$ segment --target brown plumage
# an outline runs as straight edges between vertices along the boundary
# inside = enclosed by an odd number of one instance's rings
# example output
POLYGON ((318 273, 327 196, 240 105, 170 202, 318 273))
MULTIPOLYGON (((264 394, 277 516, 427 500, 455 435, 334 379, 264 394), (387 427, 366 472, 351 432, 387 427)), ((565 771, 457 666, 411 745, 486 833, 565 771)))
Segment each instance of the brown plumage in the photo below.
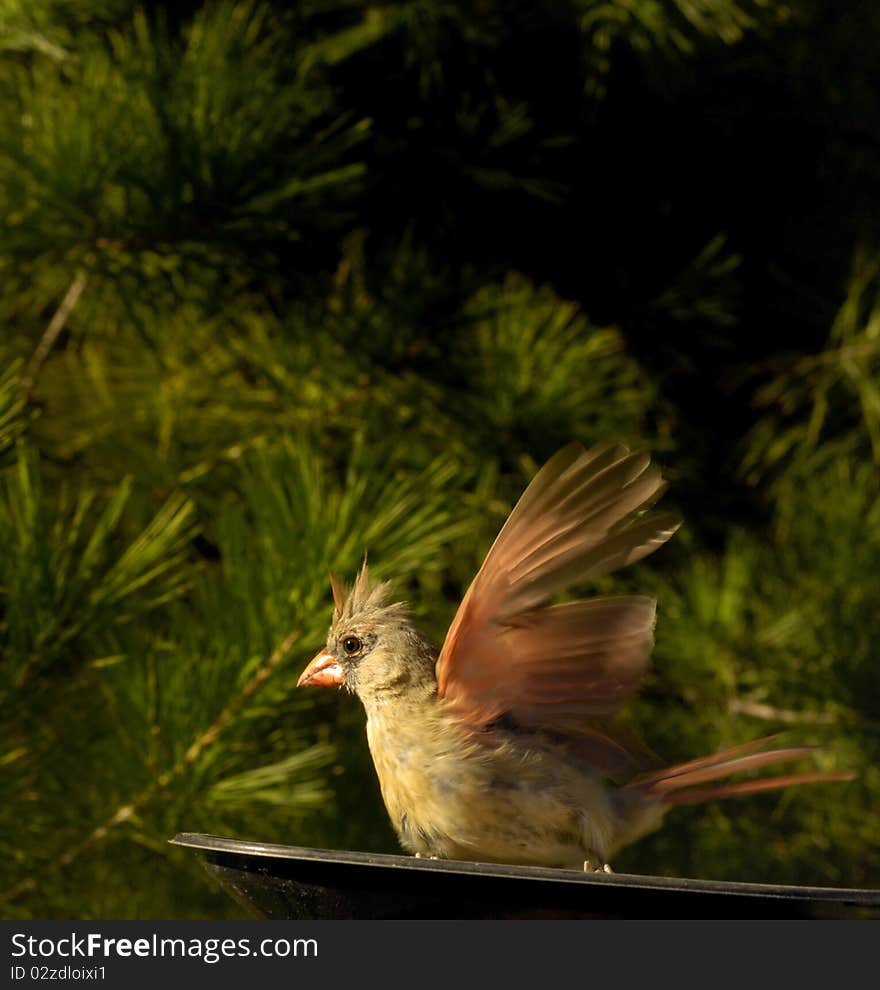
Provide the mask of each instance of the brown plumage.
POLYGON ((298 684, 343 686, 359 695, 367 713, 367 736, 388 812, 403 846, 418 855, 539 865, 603 867, 615 850, 658 827, 670 806, 801 783, 850 779, 850 774, 808 772, 734 783, 725 780, 735 773, 810 756, 810 747, 773 748, 765 738, 660 771, 649 754, 618 725, 617 712, 638 689, 648 667, 653 641, 656 602, 643 596, 617 596, 553 605, 553 596, 647 556, 672 536, 680 523, 672 514, 650 511, 665 485, 645 453, 632 453, 620 443, 586 450, 574 443, 556 454, 534 478, 507 520, 465 596, 439 651, 410 623, 405 604, 389 602, 389 585, 373 583, 365 564, 350 591, 332 577, 335 611, 326 646, 305 669, 298 684))

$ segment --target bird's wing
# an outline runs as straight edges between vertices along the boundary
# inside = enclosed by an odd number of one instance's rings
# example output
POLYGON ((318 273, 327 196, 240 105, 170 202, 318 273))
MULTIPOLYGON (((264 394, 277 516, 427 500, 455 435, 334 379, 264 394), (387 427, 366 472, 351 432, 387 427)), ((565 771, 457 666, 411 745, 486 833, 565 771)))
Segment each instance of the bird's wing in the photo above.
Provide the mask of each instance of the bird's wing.
POLYGON ((479 728, 505 714, 522 725, 579 733, 585 719, 612 715, 636 690, 648 666, 653 640, 655 601, 647 597, 625 596, 547 605, 553 595, 638 560, 664 544, 680 524, 673 514, 645 512, 665 488, 659 471, 644 453, 632 453, 623 445, 605 445, 587 450, 575 443, 561 450, 539 471, 514 508, 466 594, 446 636, 436 667, 439 694, 465 723, 479 728))

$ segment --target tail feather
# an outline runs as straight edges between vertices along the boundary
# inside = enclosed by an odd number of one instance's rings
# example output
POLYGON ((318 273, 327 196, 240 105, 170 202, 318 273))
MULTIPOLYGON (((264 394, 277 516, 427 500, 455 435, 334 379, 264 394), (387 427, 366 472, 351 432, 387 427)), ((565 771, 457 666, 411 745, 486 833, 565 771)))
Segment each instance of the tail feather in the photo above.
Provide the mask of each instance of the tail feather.
POLYGON ((696 770, 726 762, 738 756, 765 750, 770 742, 777 737, 776 734, 751 740, 712 754, 671 766, 664 767, 648 774, 639 776, 637 783, 642 785, 676 776, 681 776, 692 770, 696 770))
POLYGON ((704 768, 687 771, 662 778, 649 786, 647 790, 652 796, 660 796, 699 784, 727 777, 735 773, 746 771, 777 763, 799 759, 811 755, 815 750, 811 747, 790 747, 782 749, 776 749, 728 759, 723 759, 704 768))
POLYGON ((702 758, 666 768, 638 778, 626 787, 643 801, 669 806, 695 803, 713 799, 747 794, 799 784, 846 781, 852 779, 855 774, 845 771, 840 772, 810 771, 736 782, 723 782, 732 775, 770 765, 802 759, 816 753, 818 748, 811 746, 767 747, 773 736, 751 741, 702 758), (723 781, 712 787, 695 787, 713 781, 723 781))
POLYGON ((792 785, 847 781, 853 779, 855 773, 844 771, 838 772, 807 772, 782 775, 755 780, 724 784, 708 788, 698 788, 680 793, 674 793, 664 796, 662 803, 667 806, 675 806, 702 802, 716 799, 750 794, 768 790, 784 788, 792 785))

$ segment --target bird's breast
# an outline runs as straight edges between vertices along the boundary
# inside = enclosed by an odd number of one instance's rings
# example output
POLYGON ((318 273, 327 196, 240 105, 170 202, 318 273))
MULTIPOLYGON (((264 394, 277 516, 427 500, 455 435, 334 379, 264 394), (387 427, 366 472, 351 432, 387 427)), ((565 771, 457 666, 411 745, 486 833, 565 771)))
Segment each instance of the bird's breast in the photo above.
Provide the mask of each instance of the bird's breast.
POLYGON ((431 853, 450 820, 458 816, 460 808, 480 786, 481 768, 471 759, 465 741, 453 730, 429 717, 414 726, 403 720, 374 713, 367 720, 367 734, 371 753, 387 809, 404 845, 415 852, 431 853))

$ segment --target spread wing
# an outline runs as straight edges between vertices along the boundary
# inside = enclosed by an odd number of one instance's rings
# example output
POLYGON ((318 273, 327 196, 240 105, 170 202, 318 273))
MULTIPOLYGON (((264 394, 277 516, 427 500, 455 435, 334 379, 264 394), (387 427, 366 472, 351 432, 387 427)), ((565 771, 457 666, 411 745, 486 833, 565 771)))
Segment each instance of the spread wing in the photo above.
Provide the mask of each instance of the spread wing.
POLYGON ((563 733, 595 751, 597 763, 618 766, 625 746, 603 726, 613 723, 613 715, 637 689, 649 664, 655 616, 655 600, 639 596, 608 597, 549 606, 553 595, 645 557, 668 540, 681 523, 672 513, 646 512, 665 488, 660 472, 645 453, 632 453, 623 445, 604 445, 588 450, 575 443, 558 452, 535 477, 511 513, 464 598, 445 639, 436 667, 438 690, 462 719, 476 729, 506 714, 518 724, 563 733))

